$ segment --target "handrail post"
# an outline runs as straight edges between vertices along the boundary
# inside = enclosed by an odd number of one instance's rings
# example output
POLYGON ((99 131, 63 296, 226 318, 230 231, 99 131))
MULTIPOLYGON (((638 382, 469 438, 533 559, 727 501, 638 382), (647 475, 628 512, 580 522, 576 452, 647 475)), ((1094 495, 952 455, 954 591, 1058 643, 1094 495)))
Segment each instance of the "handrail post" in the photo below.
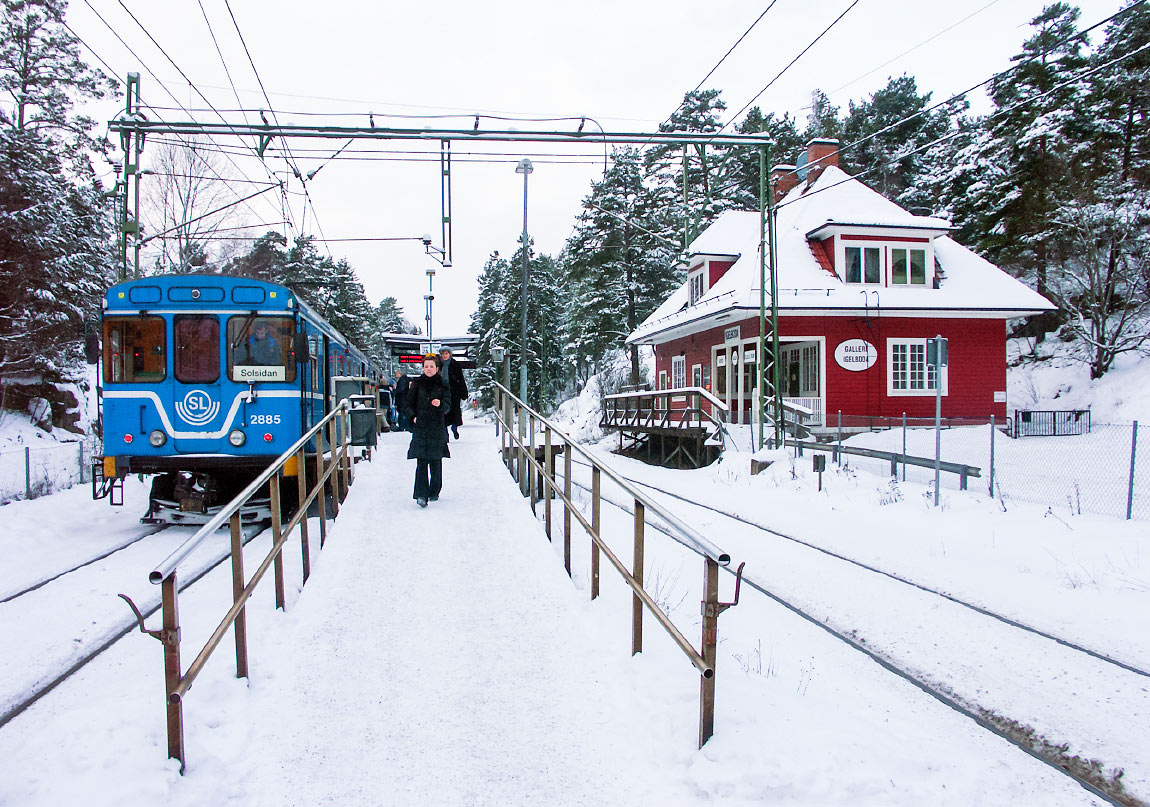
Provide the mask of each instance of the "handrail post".
MULTIPOLYGON (((594 466, 592 470, 592 526, 596 539, 600 536, 601 523, 600 510, 600 500, 601 472, 598 466, 594 466)), ((599 596, 600 553, 598 545, 595 540, 591 540, 591 569, 590 573, 591 599, 595 599, 599 596)))
MULTIPOLYGON (((238 510, 232 514, 230 521, 233 602, 239 602, 246 585, 244 578, 242 536, 240 515, 238 510)), ((248 678, 246 630, 246 608, 241 608, 236 617, 234 624, 237 678, 248 678)))
MULTIPOLYGON (((645 507, 637 498, 634 502, 634 538, 633 577, 638 586, 642 589, 644 582, 644 543, 645 507)), ((643 632, 643 603, 637 593, 632 594, 632 655, 642 652, 643 632)))
MULTIPOLYGON (((715 666, 717 651, 717 621, 719 613, 718 592, 718 564, 711 558, 705 557, 705 570, 702 633, 702 656, 707 666, 713 670, 715 666)), ((712 737, 714 729, 715 692, 715 677, 700 676, 700 725, 699 744, 700 748, 712 737)))
POLYGON ((278 472, 269 479, 269 488, 271 497, 272 543, 273 541, 276 606, 280 610, 286 610, 283 561, 282 552, 276 547, 280 540, 282 530, 279 474, 278 472))
POLYGON ((326 484, 323 480, 324 468, 324 459, 322 429, 316 436, 316 453, 315 458, 317 495, 316 499, 318 506, 320 525, 320 539, 321 549, 323 548, 326 540, 326 484))
POLYGON ((340 456, 341 460, 340 469, 342 480, 342 488, 345 495, 349 492, 350 486, 353 482, 352 461, 350 454, 350 430, 349 425, 350 415, 347 409, 343 409, 338 419, 340 426, 340 456))
POLYGON ((545 530, 548 540, 552 541, 552 503, 554 480, 554 471, 551 429, 548 425, 545 429, 544 462, 544 468, 542 475, 544 480, 543 491, 545 515, 545 530))
MULTIPOLYGON (((333 519, 338 517, 341 494, 339 487, 338 475, 334 469, 334 467, 338 460, 338 456, 336 435, 335 418, 333 418, 329 421, 328 428, 328 445, 331 455, 331 465, 333 468, 329 476, 330 485, 332 493, 332 501, 333 519)), ((325 473, 327 473, 327 468, 325 465, 325 473)))
MULTIPOLYGON (((569 577, 571 576, 571 529, 572 517, 570 508, 565 508, 564 519, 564 567, 569 577)), ((564 493, 569 501, 572 495, 572 452, 570 444, 566 444, 564 452, 564 493)))
POLYGON ((176 572, 172 571, 162 582, 162 612, 163 626, 161 638, 164 648, 164 654, 168 753, 170 758, 179 760, 182 774, 185 768, 184 733, 182 699, 174 695, 179 685, 181 677, 180 648, 180 632, 178 614, 176 572))
POLYGON ((296 453, 298 508, 301 513, 300 524, 301 536, 302 570, 303 580, 305 584, 310 576, 310 547, 307 515, 305 511, 306 490, 306 468, 304 452, 302 448, 296 453))
POLYGON ((528 470, 528 489, 531 509, 533 514, 536 514, 537 492, 536 488, 537 476, 536 468, 531 461, 535 459, 535 447, 534 443, 535 427, 535 420, 534 415, 529 414, 528 423, 530 442, 528 449, 529 453, 528 470))

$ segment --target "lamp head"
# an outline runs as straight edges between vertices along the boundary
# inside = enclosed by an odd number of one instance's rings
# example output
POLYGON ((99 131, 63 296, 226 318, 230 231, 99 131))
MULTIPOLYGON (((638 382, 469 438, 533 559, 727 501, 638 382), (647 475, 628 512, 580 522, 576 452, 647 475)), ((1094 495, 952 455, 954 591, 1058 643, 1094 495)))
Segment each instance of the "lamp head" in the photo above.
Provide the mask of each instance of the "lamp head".
POLYGON ((516 173, 529 174, 533 172, 533 165, 529 159, 525 158, 520 161, 516 168, 516 173))
POLYGON ((425 233, 419 238, 425 247, 430 247, 432 241, 432 237, 429 233, 425 233))

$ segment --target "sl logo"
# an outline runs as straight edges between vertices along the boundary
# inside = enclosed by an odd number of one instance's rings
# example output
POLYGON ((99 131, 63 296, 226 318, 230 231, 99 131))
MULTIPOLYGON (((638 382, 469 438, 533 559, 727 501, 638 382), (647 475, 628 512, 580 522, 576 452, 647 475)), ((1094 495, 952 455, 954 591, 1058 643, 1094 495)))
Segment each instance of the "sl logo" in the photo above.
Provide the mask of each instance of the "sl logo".
POLYGON ((176 402, 175 407, 177 414, 185 421, 194 426, 204 426, 215 418, 219 411, 220 406, 218 402, 213 400, 208 393, 202 390, 190 390, 182 401, 176 402))

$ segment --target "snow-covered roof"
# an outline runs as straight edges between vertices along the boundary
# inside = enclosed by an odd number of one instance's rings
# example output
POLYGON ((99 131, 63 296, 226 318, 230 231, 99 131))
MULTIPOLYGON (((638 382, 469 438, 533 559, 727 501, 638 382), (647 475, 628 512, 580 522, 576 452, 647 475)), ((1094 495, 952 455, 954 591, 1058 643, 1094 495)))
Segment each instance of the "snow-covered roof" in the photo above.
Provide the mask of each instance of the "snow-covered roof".
MULTIPOLYGON (((777 205, 779 315, 847 315, 878 310, 885 316, 919 316, 1015 318, 1055 309, 1053 305, 1030 288, 944 234, 952 228, 944 219, 913 215, 836 167, 829 166, 809 185, 805 181, 790 191, 777 205), (829 235, 840 228, 893 230, 932 237, 935 257, 944 275, 940 288, 847 284, 819 265, 807 239, 829 235)), ((627 338, 628 343, 654 343, 749 315, 744 311, 758 311, 760 300, 760 212, 729 211, 722 214, 689 245, 688 254, 737 258, 726 272, 692 307, 686 283, 673 293, 627 338)))

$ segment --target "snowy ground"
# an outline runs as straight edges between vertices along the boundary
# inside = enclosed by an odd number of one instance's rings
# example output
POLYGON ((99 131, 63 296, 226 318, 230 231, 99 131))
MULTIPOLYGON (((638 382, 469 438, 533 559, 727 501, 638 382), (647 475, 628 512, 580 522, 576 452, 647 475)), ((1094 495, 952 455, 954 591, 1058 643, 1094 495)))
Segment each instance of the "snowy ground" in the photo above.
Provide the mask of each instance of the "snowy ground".
MULTIPOLYGON (((499 463, 493 428, 469 422, 445 467, 445 497, 423 512, 410 500, 411 468, 403 435, 385 435, 374 463, 359 466, 356 483, 322 553, 315 549, 312 580, 300 591, 298 542, 288 543, 288 613, 274 612, 270 584, 258 591, 249 612, 251 680, 237 681, 227 640, 186 699, 188 774, 181 778, 165 757, 160 645, 135 632, 0 730, 0 805, 290 804, 674 805, 1083 805, 1100 803, 1081 788, 752 590, 720 619, 716 736, 696 751, 698 676, 650 618, 642 656, 629 657, 630 593, 604 563, 601 598, 587 602, 587 542, 576 526, 573 581, 565 577, 558 554, 499 463)), ((720 466, 678 473, 609 457, 623 472, 758 520, 1146 667, 1150 662, 1150 570, 1144 557, 1145 525, 1085 515, 1056 521, 1023 504, 1005 511, 984 493, 945 491, 942 511, 927 507, 922 486, 912 480, 893 489, 882 475, 832 470, 819 494, 807 460, 749 477, 747 456, 732 454, 720 466)), ((1147 689, 1072 655, 1059 655, 901 586, 681 503, 667 504, 747 565, 747 574, 965 697, 1032 723, 1075 752, 1127 767, 1128 787, 1150 798, 1147 689), (1068 703, 1068 680, 1084 703, 1068 703)), ((132 519, 109 522, 107 503, 88 503, 72 492, 0 509, 0 551, 21 561, 0 571, 2 590, 95 549, 71 524, 84 523, 107 544, 122 539, 132 519)), ((697 557, 649 529, 646 566, 650 588, 688 637, 698 639, 701 565, 697 557)), ((27 636, 57 636, 73 612, 64 604, 108 596, 120 584, 146 589, 145 574, 167 551, 157 544, 131 580, 62 579, 54 596, 19 614, 0 603, 0 619, 22 623, 27 636)), ((231 599, 229 572, 221 567, 180 598, 186 666, 231 599)), ((630 516, 605 506, 603 532, 625 562, 630 560, 630 516)), ((8 696, 27 681, 0 666, 0 686, 8 696)), ((261 537, 244 552, 251 570, 268 547, 261 537)), ((129 489, 128 515, 143 493, 129 489)), ((730 598, 732 581, 722 577, 722 597, 730 598)))

